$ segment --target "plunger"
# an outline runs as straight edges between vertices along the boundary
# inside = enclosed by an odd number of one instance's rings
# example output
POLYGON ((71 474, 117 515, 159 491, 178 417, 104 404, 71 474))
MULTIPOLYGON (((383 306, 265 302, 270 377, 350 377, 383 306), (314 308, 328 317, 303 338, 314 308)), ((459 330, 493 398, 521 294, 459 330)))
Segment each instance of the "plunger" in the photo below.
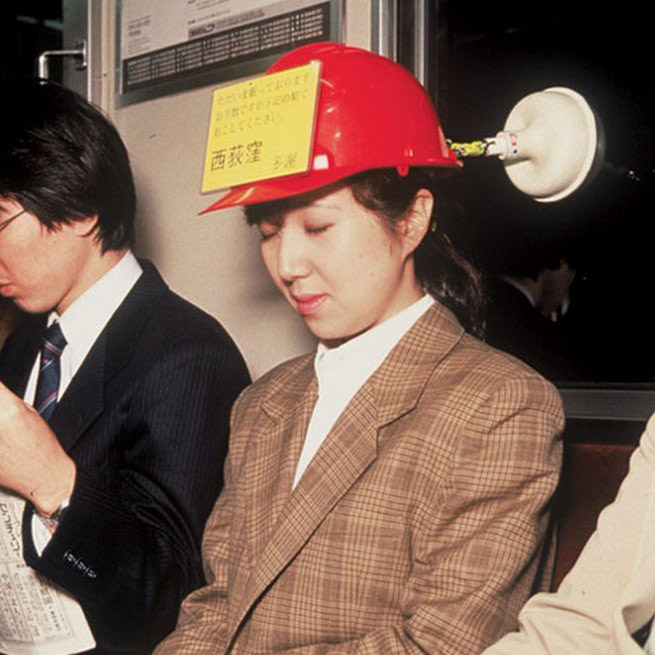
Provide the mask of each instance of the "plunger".
POLYGON ((594 176, 603 160, 604 152, 604 141, 602 128, 593 111, 583 96, 573 90, 562 87, 553 87, 529 95, 520 100, 511 111, 505 123, 504 129, 492 137, 469 143, 450 143, 451 147, 459 157, 482 156, 497 157, 502 160, 509 179, 519 190, 540 202, 553 202, 565 198, 594 176))

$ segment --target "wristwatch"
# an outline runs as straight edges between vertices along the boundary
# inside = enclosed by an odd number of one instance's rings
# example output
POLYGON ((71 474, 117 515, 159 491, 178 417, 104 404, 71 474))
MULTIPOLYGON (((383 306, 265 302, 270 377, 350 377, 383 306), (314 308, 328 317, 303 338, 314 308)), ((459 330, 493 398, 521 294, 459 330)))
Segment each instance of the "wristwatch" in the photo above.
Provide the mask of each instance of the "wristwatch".
POLYGON ((39 515, 39 517, 48 530, 53 534, 62 518, 70 503, 70 498, 66 498, 51 515, 47 516, 39 515))

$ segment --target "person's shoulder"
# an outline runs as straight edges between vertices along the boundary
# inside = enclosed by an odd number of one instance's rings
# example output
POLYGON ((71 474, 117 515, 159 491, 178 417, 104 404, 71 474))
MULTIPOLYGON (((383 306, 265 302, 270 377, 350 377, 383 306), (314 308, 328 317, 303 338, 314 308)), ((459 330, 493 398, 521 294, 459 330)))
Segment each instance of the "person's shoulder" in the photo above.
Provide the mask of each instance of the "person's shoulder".
POLYGON ((639 446, 642 451, 646 451, 650 460, 652 461, 655 467, 655 412, 649 418, 643 433, 640 439, 639 446))
POLYGON ((313 365, 314 353, 306 353, 281 363, 277 365, 260 377, 243 391, 234 409, 240 410, 246 408, 252 410, 260 406, 261 401, 269 397, 277 398, 282 391, 285 395, 301 395, 313 378, 313 365))
POLYGON ((488 371, 490 375, 508 376, 544 379, 536 370, 520 359, 481 340, 467 333, 459 341, 458 349, 462 356, 472 359, 477 362, 478 367, 488 371))
POLYGON ((144 376, 158 365, 178 361, 204 362, 204 366, 218 370, 229 371, 239 379, 248 382, 247 366, 237 345, 223 326, 212 316, 172 291, 163 282, 152 286, 143 294, 143 285, 131 298, 127 298, 106 327, 109 352, 122 357, 127 353, 131 369, 144 376))
POLYGON ((459 372, 459 382, 473 392, 483 396, 496 393, 500 389, 514 389, 517 396, 529 395, 541 398, 544 409, 561 415, 561 399, 555 386, 527 364, 519 359, 503 351, 497 349, 466 333, 450 353, 445 366, 452 372, 459 372))
POLYGON ((149 260, 139 259, 143 272, 119 309, 118 314, 122 311, 132 323, 143 325, 143 332, 151 342, 169 346, 180 342, 203 341, 220 341, 228 344, 233 342, 228 333, 218 320, 202 309, 172 290, 154 265, 149 260))
POLYGON ((263 395, 269 390, 276 389, 281 387, 288 388, 292 385, 297 386, 300 377, 312 379, 313 375, 313 366, 314 352, 300 355, 279 364, 275 366, 255 381, 250 388, 254 394, 263 395))
POLYGON ((217 319, 205 311, 168 288, 153 308, 149 322, 161 325, 165 330, 165 337, 172 342, 194 339, 218 339, 224 341, 231 341, 227 331, 217 319))

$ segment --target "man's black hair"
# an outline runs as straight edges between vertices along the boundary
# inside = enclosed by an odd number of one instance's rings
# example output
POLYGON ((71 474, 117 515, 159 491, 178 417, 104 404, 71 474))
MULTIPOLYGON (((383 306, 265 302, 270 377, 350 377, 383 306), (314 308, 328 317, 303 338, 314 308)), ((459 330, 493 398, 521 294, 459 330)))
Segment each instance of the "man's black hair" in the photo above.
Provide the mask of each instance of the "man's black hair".
POLYGON ((116 129, 100 111, 77 94, 57 84, 36 80, 2 80, 3 98, 0 109, 0 196, 15 199, 51 230, 57 225, 98 215, 97 236, 103 252, 122 249, 132 244, 135 207, 135 189, 126 149, 116 129))

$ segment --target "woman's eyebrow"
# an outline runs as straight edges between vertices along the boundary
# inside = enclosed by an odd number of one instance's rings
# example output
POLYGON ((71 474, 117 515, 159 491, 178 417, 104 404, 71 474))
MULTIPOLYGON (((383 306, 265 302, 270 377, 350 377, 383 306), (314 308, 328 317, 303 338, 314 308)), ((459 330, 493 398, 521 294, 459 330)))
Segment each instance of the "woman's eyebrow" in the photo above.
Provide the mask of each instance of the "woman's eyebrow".
POLYGON ((338 205, 330 203, 322 203, 320 199, 307 205, 308 208, 314 208, 314 207, 322 209, 333 209, 341 212, 342 207, 338 205))

